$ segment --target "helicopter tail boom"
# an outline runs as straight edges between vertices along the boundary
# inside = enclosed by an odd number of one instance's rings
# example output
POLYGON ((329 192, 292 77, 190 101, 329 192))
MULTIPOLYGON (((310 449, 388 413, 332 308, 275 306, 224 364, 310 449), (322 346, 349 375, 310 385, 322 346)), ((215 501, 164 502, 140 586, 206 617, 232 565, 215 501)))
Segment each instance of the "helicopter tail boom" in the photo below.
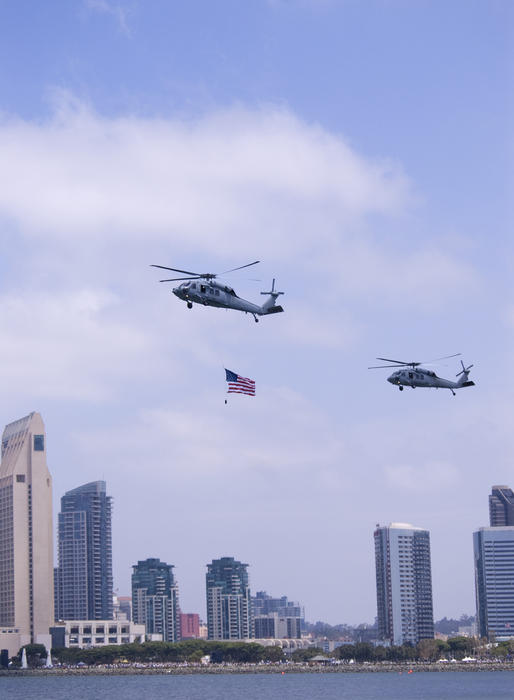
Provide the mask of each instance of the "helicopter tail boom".
POLYGON ((276 313, 283 312, 283 307, 279 305, 275 305, 270 307, 265 311, 262 313, 266 314, 272 314, 276 313))

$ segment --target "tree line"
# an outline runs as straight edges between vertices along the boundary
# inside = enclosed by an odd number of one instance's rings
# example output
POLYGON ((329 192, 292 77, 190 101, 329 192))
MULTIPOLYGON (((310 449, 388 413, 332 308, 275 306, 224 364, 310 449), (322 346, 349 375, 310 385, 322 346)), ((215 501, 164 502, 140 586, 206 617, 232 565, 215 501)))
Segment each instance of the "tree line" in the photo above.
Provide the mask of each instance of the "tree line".
MULTIPOLYGON (((286 655, 280 646, 264 646, 257 643, 212 641, 192 639, 175 643, 159 642, 135 643, 86 648, 52 648, 52 662, 70 665, 83 664, 89 665, 125 663, 197 663, 205 656, 209 656, 212 663, 248 663, 293 661, 298 662, 308 662, 315 656, 323 653, 322 649, 315 647, 294 650, 291 655, 286 655)), ((395 662, 436 661, 441 658, 453 658, 458 660, 471 655, 482 658, 505 659, 514 658, 514 639, 508 642, 501 642, 496 646, 486 646, 485 640, 463 637, 454 637, 445 641, 437 639, 425 639, 414 645, 408 643, 400 646, 376 646, 367 642, 343 644, 326 656, 340 661, 371 662, 395 662)), ((28 665, 33 667, 44 664, 46 658, 46 651, 43 645, 32 644, 25 647, 28 665)), ((16 666, 20 664, 22 649, 13 661, 16 666)))

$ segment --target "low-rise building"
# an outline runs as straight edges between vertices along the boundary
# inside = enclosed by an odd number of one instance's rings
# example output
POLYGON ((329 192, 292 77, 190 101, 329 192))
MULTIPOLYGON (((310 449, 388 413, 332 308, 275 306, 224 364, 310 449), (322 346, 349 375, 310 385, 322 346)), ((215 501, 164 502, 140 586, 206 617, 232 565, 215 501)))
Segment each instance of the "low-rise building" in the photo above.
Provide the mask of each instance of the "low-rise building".
POLYGON ((180 621, 181 639, 192 639, 200 637, 200 621, 198 613, 179 613, 180 621))
MULTIPOLYGON (((71 620, 60 623, 51 628, 52 642, 52 647, 83 648, 111 645, 118 645, 145 641, 145 625, 119 620, 71 620)), ((152 641, 162 641, 162 635, 159 640, 152 641)))

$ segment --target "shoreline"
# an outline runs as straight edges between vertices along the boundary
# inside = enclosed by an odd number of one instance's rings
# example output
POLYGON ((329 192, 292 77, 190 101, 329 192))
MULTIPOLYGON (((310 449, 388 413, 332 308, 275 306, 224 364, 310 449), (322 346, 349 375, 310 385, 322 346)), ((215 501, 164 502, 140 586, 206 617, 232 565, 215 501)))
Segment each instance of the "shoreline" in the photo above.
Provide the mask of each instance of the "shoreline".
POLYGON ((340 673, 426 673, 455 672, 514 671, 514 661, 494 662, 425 663, 421 662, 409 664, 405 663, 362 663, 331 665, 293 664, 215 664, 207 666, 192 664, 164 664, 107 666, 42 668, 34 669, 0 669, 0 677, 82 676, 151 675, 204 675, 243 674, 340 673))

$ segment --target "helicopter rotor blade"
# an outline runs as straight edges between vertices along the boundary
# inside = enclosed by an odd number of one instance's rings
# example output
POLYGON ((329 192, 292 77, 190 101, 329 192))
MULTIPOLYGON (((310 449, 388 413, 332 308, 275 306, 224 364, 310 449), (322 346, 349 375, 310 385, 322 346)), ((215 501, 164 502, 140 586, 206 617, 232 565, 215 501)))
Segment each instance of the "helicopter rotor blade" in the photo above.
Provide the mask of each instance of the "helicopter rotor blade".
POLYGON ((402 366, 416 366, 422 363, 417 362, 407 362, 395 360, 394 359, 377 357, 376 359, 387 362, 392 362, 402 366))
POLYGON ((199 276, 194 276, 196 277, 188 277, 174 278, 159 280, 159 282, 182 281, 189 280, 195 280, 203 278, 199 276))
POLYGON ((169 270, 189 275, 200 276, 202 276, 200 274, 195 272, 182 270, 180 269, 168 267, 160 265, 151 264, 150 266, 151 266, 162 269, 169 270))
POLYGON ((246 268, 247 267, 252 266, 259 263, 260 261, 258 260, 251 263, 225 271, 221 273, 222 275, 242 269, 246 268))
POLYGON ((436 358, 435 358, 432 360, 423 363, 421 364, 426 364, 429 362, 435 362, 441 360, 448 359, 459 356, 463 353, 457 353, 452 355, 436 358))
POLYGON ((399 363, 395 364, 389 365, 374 366, 368 367, 368 369, 385 368, 397 368, 407 366, 412 366, 412 363, 399 363))

